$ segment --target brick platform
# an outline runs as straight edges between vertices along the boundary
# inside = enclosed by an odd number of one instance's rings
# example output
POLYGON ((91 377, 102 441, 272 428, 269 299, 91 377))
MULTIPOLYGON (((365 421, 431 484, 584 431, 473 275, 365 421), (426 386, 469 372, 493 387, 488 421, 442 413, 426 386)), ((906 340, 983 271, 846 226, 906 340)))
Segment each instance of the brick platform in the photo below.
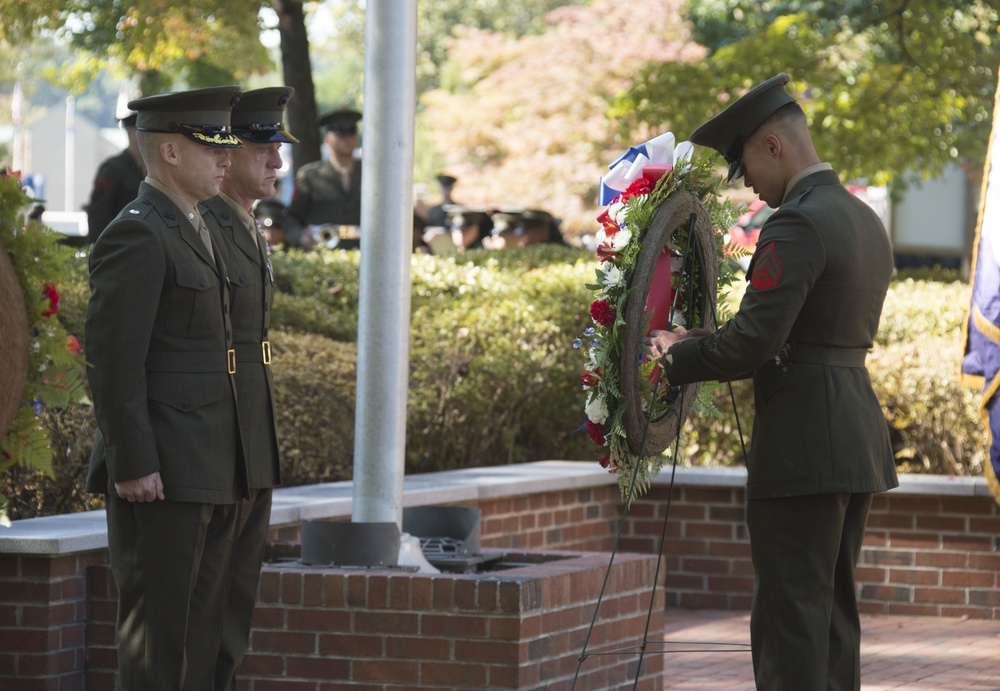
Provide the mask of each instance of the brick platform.
MULTIPOLYGON (((103 511, 24 521, 0 532, 0 689, 70 691, 112 688, 114 600, 107 558, 103 511)), ((858 571, 860 605, 864 613, 919 615, 1000 620, 1000 510, 982 479, 907 476, 900 488, 875 499, 858 571)), ((613 546, 622 506, 614 480, 593 463, 549 462, 406 477, 405 505, 457 505, 478 507, 482 512, 483 549, 595 552, 608 553, 613 546)), ((744 610, 749 606, 753 577, 743 516, 745 473, 738 470, 689 469, 678 471, 676 488, 668 490, 669 473, 656 480, 650 493, 633 503, 619 547, 624 552, 647 554, 656 549, 668 500, 672 496, 663 571, 666 607, 744 610)), ((296 540, 302 519, 350 517, 350 483, 279 489, 272 514, 272 537, 278 541, 296 540)), ((280 630, 272 627, 272 617, 313 616, 306 605, 271 599, 272 577, 285 584, 268 569, 262 586, 260 631, 274 631, 274 641, 296 650, 304 635, 283 618, 280 630)), ((562 616, 579 616, 603 567, 587 564, 581 584, 565 574, 543 587, 562 616)), ((530 675, 541 674, 543 660, 518 645, 509 644, 503 664, 518 674, 515 688, 533 688, 530 675)), ((501 609, 479 611, 480 588, 492 588, 473 579, 477 586, 459 585, 453 611, 491 621, 516 616, 501 609)), ((419 601, 424 587, 415 576, 374 578, 364 597, 392 597, 398 587, 419 601)), ((332 619, 340 624, 391 627, 394 620, 407 621, 403 609, 384 608, 364 624, 348 606, 332 619)), ((254 630, 254 661, 260 661, 268 644, 254 630)), ((341 574, 342 586, 326 582, 331 575, 323 574, 323 588, 347 588, 355 574, 341 574)), ((253 691, 275 689, 273 679, 258 678, 253 691)), ((449 651, 456 662, 469 653, 463 640, 460 654, 449 651)), ((536 617, 525 604, 518 620, 536 617)), ((372 682, 370 689, 394 686, 372 682)), ((319 689, 315 681, 302 689, 319 689)))

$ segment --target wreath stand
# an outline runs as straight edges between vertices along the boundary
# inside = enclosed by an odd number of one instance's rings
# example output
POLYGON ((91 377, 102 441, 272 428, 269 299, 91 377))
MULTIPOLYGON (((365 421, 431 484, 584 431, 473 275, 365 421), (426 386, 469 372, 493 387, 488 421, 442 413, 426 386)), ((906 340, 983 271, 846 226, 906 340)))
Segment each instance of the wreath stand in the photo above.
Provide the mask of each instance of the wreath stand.
MULTIPOLYGON (((675 232, 684 226, 688 228, 688 243, 683 255, 684 267, 695 267, 698 284, 690 287, 685 304, 689 308, 696 306, 704 328, 715 330, 718 268, 715 262, 716 246, 710 217, 696 195, 684 190, 677 190, 663 201, 643 239, 643 246, 637 257, 626 306, 626 328, 621 363, 639 363, 644 351, 647 300, 657 261, 675 232)), ((640 390, 640 370, 638 365, 621 368, 620 389, 626 404, 625 425, 629 450, 638 457, 615 538, 608 566, 578 662, 571 689, 575 688, 583 662, 591 655, 620 654, 636 654, 634 649, 588 653, 587 648, 598 614, 635 490, 637 470, 643 457, 661 454, 671 443, 675 444, 667 503, 659 542, 658 557, 643 638, 638 647, 639 658, 633 689, 637 688, 645 652, 705 652, 705 649, 651 650, 647 648, 650 621, 661 564, 673 490, 680 431, 695 403, 700 385, 696 383, 679 387, 677 395, 664 410, 656 412, 650 401, 649 414, 644 410, 640 390)), ((698 643, 674 641, 679 644, 718 646, 717 652, 748 652, 749 645, 717 642, 698 643)), ((652 400, 656 399, 663 378, 657 377, 653 384, 652 400)))

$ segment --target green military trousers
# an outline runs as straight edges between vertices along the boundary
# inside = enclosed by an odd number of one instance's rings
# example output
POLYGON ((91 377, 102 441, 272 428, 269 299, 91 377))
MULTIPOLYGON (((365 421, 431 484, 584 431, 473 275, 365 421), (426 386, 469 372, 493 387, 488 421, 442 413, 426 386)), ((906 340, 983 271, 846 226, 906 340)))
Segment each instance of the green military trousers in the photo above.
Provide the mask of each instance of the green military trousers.
POLYGON ((813 494, 811 495, 748 501, 746 515, 756 582, 751 614, 751 644, 756 686, 759 691, 860 691, 860 626, 855 589, 854 571, 860 552, 872 494, 813 494))

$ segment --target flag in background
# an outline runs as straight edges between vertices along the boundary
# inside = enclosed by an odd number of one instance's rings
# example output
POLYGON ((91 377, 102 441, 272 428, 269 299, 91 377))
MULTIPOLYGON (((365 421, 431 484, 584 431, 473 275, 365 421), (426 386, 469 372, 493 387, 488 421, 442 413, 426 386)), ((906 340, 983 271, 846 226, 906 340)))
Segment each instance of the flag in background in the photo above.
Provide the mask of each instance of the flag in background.
POLYGON ((971 283, 973 292, 965 326, 963 354, 961 369, 962 382, 981 390, 979 413, 987 431, 989 442, 989 462, 986 469, 987 481, 995 499, 1000 503, 1000 403, 1000 128, 997 123, 1000 89, 998 85, 992 130, 987 155, 975 238, 973 246, 971 283))

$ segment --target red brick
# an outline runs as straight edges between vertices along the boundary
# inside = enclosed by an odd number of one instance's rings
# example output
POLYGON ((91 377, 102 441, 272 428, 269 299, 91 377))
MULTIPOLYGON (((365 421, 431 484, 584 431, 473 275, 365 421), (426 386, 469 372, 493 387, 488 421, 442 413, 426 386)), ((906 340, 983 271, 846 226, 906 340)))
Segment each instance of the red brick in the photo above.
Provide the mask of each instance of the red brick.
POLYGON ((941 573, 938 569, 929 570, 907 569, 889 569, 888 582, 895 584, 935 586, 941 585, 941 573))
POLYGON ((275 603, 279 601, 279 592, 281 573, 273 567, 268 567, 263 567, 258 588, 258 597, 260 602, 265 603, 275 603))
POLYGON ((280 590, 281 603, 288 605, 295 605, 303 603, 303 578, 305 574, 300 571, 286 571, 281 575, 280 590))
POLYGON ((323 605, 325 601, 324 573, 306 572, 302 576, 302 604, 306 606, 316 606, 323 605))
POLYGON ((421 666, 418 662, 403 660, 354 660, 351 665, 351 680, 356 681, 411 682, 418 678, 421 666))
POLYGON ((963 497, 955 497, 941 496, 941 502, 942 512, 946 513, 966 515, 988 515, 995 514, 995 504, 992 499, 963 497))
POLYGON ((918 515, 915 522, 918 530, 941 532, 965 532, 967 529, 967 520, 965 516, 923 515, 918 515))
POLYGON ((942 580, 941 585, 971 588, 993 588, 996 580, 995 573, 982 571, 970 571, 946 570, 942 572, 942 580))
POLYGON ((371 573, 367 578, 368 583, 367 588, 367 607, 374 609, 383 609, 389 607, 389 576, 381 574, 371 573))
POLYGON ((888 511, 892 513, 919 514, 935 514, 940 511, 941 503, 940 499, 936 497, 930 497, 907 495, 893 495, 891 496, 886 496, 888 503, 888 511))
POLYGON ((889 513, 877 512, 873 510, 869 514, 866 525, 867 529, 889 528, 904 529, 909 529, 913 528, 915 520, 914 515, 907 513, 889 513))
POLYGON ((946 534, 942 536, 942 548, 946 550, 980 551, 985 552, 990 552, 992 545, 992 536, 987 536, 979 537, 968 535, 950 535, 946 534))
POLYGON ((390 658, 396 658, 416 660, 456 660, 454 653, 454 641, 448 638, 412 637, 393 636, 385 639, 385 657, 390 658))
POLYGON ((969 590, 969 604, 983 606, 1000 607, 1000 591, 993 589, 989 590, 969 590))
POLYGON ((419 617, 415 614, 402 612, 375 612, 363 610, 354 612, 354 631, 358 633, 399 634, 418 634, 420 629, 419 617))
POLYGON ((682 560, 684 572, 702 574, 725 574, 730 572, 730 564, 729 560, 719 559, 688 558, 682 560))
POLYGON ((916 552, 914 565, 921 567, 933 567, 946 569, 953 568, 967 568, 970 555, 963 552, 916 552))
POLYGON ((381 635, 362 635, 346 631, 344 633, 334 634, 321 634, 318 643, 319 654, 349 658, 366 657, 384 657, 386 653, 386 645, 387 639, 381 635))
POLYGON ((487 624, 488 620, 486 616, 446 614, 425 614, 420 616, 420 624, 419 633, 426 636, 456 638, 485 638, 487 634, 487 624))
POLYGON ((973 553, 968 556, 968 567, 974 569, 990 570, 1000 572, 1000 554, 987 554, 973 553))
POLYGON ((241 664, 239 676, 244 678, 252 676, 279 676, 283 673, 284 667, 284 656, 278 655, 263 655, 250 650, 244 658, 241 664))
POLYGON ((919 603, 962 604, 966 603, 966 596, 965 591, 960 589, 942 588, 918 587, 914 589, 914 602, 919 603))
POLYGON ((349 631, 351 624, 351 614, 347 611, 313 607, 306 609, 286 609, 287 629, 291 631, 316 632, 349 631))
MULTIPOLYGON (((292 678, 298 678, 316 680, 333 680, 337 679, 344 680, 349 679, 352 662, 348 659, 332 657, 303 657, 290 655, 285 657, 285 664, 287 672, 284 676, 292 678)), ((256 681, 254 688, 257 688, 256 681)))
POLYGON ((969 519, 969 528, 971 532, 978 533, 983 533, 989 535, 995 535, 1000 534, 1000 517, 984 518, 973 517, 969 519))
POLYGON ((350 608, 367 606, 367 596, 368 580, 366 576, 362 574, 352 574, 346 577, 347 585, 345 603, 350 608))
POLYGON ((299 654, 314 654, 316 650, 317 635, 312 633, 285 631, 275 631, 253 631, 252 636, 254 650, 258 652, 292 653, 299 654))
POLYGON ((889 543, 891 548, 898 549, 938 549, 941 545, 941 534, 927 531, 921 532, 891 531, 889 534, 889 543))

